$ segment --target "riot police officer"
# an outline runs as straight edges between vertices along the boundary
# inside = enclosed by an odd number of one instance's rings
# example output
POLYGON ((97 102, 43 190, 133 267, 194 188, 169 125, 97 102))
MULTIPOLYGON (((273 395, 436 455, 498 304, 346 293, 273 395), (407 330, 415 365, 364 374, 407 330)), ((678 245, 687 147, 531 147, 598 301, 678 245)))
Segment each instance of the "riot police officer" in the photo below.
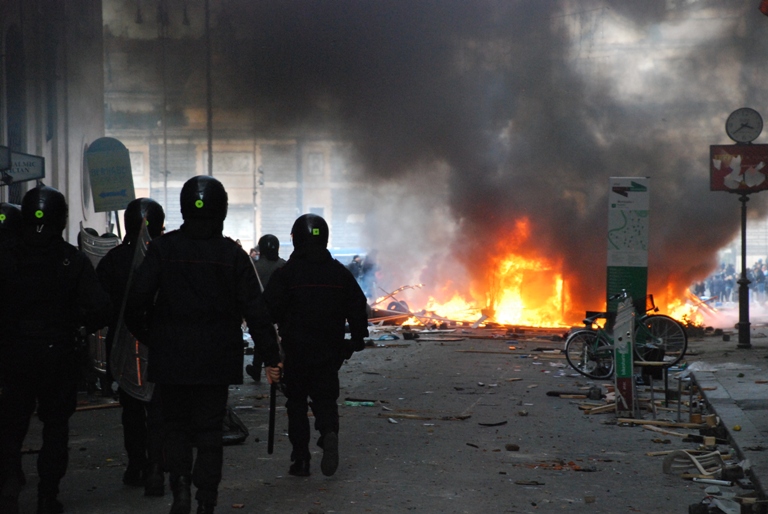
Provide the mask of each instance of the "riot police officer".
POLYGON ((20 207, 14 204, 2 202, 0 202, 0 245, 4 241, 11 239, 15 239, 19 236, 21 228, 22 218, 20 207))
MULTIPOLYGON (((258 240, 259 258, 255 262, 255 266, 262 291, 266 287, 274 271, 284 265, 286 261, 279 257, 279 240, 274 234, 265 234, 258 240)), ((264 361, 263 357, 256 351, 254 351, 253 359, 253 363, 246 366, 245 370, 256 382, 260 381, 261 375, 261 371, 264 361)))
MULTIPOLYGON (((160 405, 159 394, 154 390, 149 401, 137 398, 121 387, 118 391, 120 403, 123 409, 121 418, 124 435, 124 444, 128 458, 128 464, 123 476, 123 483, 132 486, 144 486, 146 496, 162 496, 164 492, 164 477, 162 469, 162 455, 160 405)), ((161 204, 150 198, 137 198, 129 203, 124 212, 124 219, 126 234, 122 244, 109 251, 100 261, 96 269, 100 281, 112 299, 113 311, 106 338, 107 362, 110 358, 119 320, 120 310, 123 303, 142 227, 145 219, 148 232, 152 239, 159 237, 164 231, 165 214, 161 204)), ((113 370, 112 375, 118 376, 118 370, 113 370)))
MULTIPOLYGON (((306 213, 296 220, 291 231, 294 249, 286 264, 274 272, 264 292, 264 304, 278 326, 285 356, 283 381, 287 400, 286 405, 289 421, 289 439, 292 445, 290 475, 307 477, 310 473, 310 430, 308 418, 309 397, 315 422, 314 427, 321 434, 317 444, 324 449, 320 467, 323 474, 329 476, 335 473, 339 462, 338 445, 339 421, 337 401, 339 394, 338 369, 353 353, 364 349, 364 338, 368 336, 366 298, 358 283, 347 268, 332 257, 327 248, 329 229, 323 217, 306 213), (344 339, 347 321, 350 329, 350 339, 344 339)), ((267 371, 271 381, 281 379, 278 371, 270 366, 267 371)))
POLYGON ((21 449, 35 407, 43 427, 43 443, 37 460, 38 482, 38 514, 63 513, 63 505, 58 501, 59 485, 66 472, 68 461, 69 418, 75 410, 79 376, 77 338, 79 328, 91 332, 106 325, 109 319, 110 299, 101 288, 90 259, 62 238, 68 215, 67 204, 62 192, 40 184, 26 193, 21 206, 22 219, 21 236, 17 241, 6 242, 0 249, 0 298, 6 299, 0 312, 0 384, 2 388, 0 399, 0 503, 3 512, 18 512, 19 474, 21 449))
MULTIPOLYGON (((137 270, 129 293, 126 315, 127 325, 132 334, 149 347, 149 379, 156 384, 162 399, 165 466, 169 474, 174 498, 170 514, 188 514, 191 509, 191 483, 197 487, 198 514, 212 513, 216 504, 223 463, 222 427, 226 411, 229 384, 242 384, 244 357, 241 326, 244 318, 252 332, 271 329, 268 321, 259 325, 256 315, 260 290, 249 256, 236 242, 222 234, 228 206, 228 197, 223 185, 213 177, 197 176, 185 182, 180 195, 181 212, 184 222, 181 227, 149 243, 147 254, 137 270)), ((270 364, 280 360, 274 344, 269 352, 267 348, 260 349, 270 364)))

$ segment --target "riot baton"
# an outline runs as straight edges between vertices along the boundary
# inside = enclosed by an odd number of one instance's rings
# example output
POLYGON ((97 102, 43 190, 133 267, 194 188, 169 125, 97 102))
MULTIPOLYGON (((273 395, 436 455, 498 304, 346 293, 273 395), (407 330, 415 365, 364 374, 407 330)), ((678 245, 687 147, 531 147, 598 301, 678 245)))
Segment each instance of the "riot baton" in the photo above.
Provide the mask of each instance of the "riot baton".
MULTIPOLYGON (((273 454, 274 444, 275 419, 277 388, 277 382, 272 382, 270 385, 270 401, 268 427, 268 445, 267 450, 269 455, 273 454)), ((279 332, 277 326, 273 324, 273 326, 281 360, 283 360, 283 352, 279 332)), ((262 293, 264 292, 264 286, 262 282, 253 260, 249 258, 255 273, 262 293)))
POLYGON ((269 455, 273 454, 274 444, 275 420, 277 385, 275 382, 270 385, 270 403, 269 410, 268 433, 268 443, 267 450, 269 455))

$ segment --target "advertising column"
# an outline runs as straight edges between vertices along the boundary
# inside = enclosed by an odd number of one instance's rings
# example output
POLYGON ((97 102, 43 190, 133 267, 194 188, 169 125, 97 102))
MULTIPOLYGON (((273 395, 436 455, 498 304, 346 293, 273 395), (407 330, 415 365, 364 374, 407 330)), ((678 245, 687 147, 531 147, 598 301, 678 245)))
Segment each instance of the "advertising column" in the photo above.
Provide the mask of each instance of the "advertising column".
MULTIPOLYGON (((607 276, 607 311, 616 313, 618 309, 618 300, 610 298, 623 290, 627 291, 638 313, 644 313, 647 291, 648 261, 649 207, 649 179, 645 177, 626 178, 612 177, 610 181, 608 229, 607 276)), ((634 410, 633 352, 631 346, 631 337, 627 338, 627 329, 633 333, 633 327, 616 326, 620 330, 614 333, 616 337, 621 337, 623 344, 615 346, 622 350, 615 353, 616 398, 622 398, 621 405, 617 405, 617 411, 629 416, 634 410)))

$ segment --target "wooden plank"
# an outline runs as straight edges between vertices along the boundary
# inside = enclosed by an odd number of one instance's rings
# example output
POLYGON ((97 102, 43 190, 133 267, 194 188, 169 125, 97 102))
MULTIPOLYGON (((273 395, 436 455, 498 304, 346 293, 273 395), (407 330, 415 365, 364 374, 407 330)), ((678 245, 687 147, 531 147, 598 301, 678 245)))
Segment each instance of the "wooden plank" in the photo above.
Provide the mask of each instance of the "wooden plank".
POLYGON ((394 412, 386 412, 382 413, 378 413, 378 417, 407 419, 418 420, 430 420, 437 419, 446 421, 470 419, 471 415, 460 414, 460 415, 437 416, 416 414, 410 414, 394 412))
POLYGON ((608 412, 616 412, 616 403, 612 403, 608 404, 602 406, 593 408, 584 412, 587 414, 596 414, 608 412))
POLYGON ((514 353, 510 351, 501 351, 479 350, 456 350, 456 352, 461 353, 489 354, 494 354, 517 355, 527 355, 527 352, 521 353, 514 353))
POLYGON ((435 417, 420 415, 389 412, 385 413, 378 413, 378 417, 393 418, 409 419, 416 420, 431 420, 435 417))
POLYGON ((700 423, 668 422, 659 420, 646 420, 630 418, 618 418, 616 422, 623 423, 630 423, 638 425, 649 425, 665 427, 687 428, 696 429, 706 428, 707 424, 700 423))
POLYGON ((683 438, 687 437, 690 434, 685 434, 668 430, 663 429, 655 426, 647 425, 642 426, 644 429, 652 431, 666 435, 670 435, 683 438))

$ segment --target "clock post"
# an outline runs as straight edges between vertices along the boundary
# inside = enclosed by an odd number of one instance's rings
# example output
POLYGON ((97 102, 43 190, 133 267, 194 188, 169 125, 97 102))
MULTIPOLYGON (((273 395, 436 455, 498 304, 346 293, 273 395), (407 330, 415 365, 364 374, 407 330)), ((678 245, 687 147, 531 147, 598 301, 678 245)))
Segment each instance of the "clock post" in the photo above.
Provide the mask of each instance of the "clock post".
POLYGON ((737 348, 743 349, 747 349, 751 348, 751 338, 749 314, 749 285, 750 281, 747 276, 746 257, 746 247, 747 203, 749 199, 749 195, 745 193, 740 195, 741 209, 741 276, 737 282, 739 285, 739 322, 737 323, 738 331, 738 341, 737 348))
POLYGON ((768 178, 762 170, 768 171, 768 145, 751 144, 762 133, 763 125, 762 116, 755 110, 745 107, 734 111, 729 115, 725 124, 726 133, 736 145, 710 145, 710 190, 715 191, 725 191, 739 194, 741 205, 741 275, 738 281, 739 313, 737 349, 752 349, 749 315, 749 280, 747 275, 746 252, 747 202, 751 193, 768 189, 768 178))

